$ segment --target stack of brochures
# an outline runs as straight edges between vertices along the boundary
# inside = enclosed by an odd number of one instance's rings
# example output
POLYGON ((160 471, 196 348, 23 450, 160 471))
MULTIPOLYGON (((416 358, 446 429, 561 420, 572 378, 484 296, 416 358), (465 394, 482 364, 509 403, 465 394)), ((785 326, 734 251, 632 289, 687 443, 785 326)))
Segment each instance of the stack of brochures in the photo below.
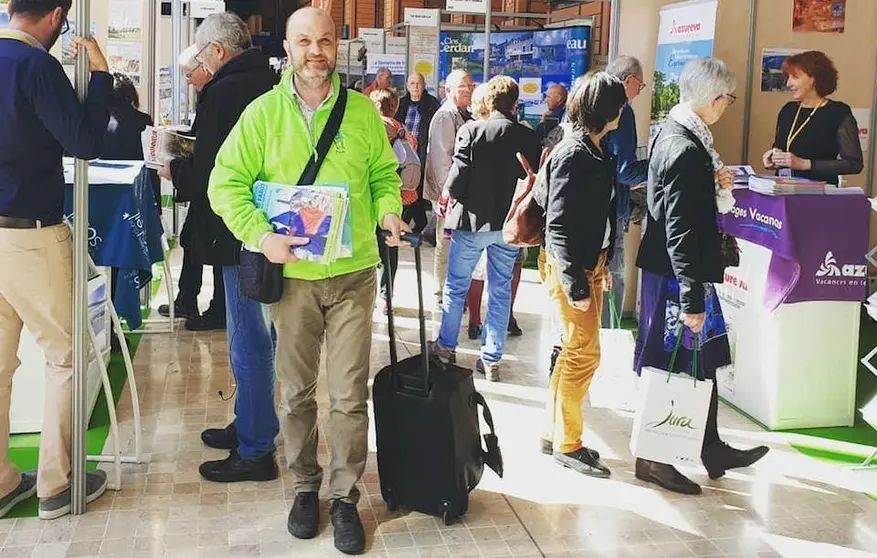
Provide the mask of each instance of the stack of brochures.
POLYGON ((298 259, 326 264, 352 256, 352 243, 351 224, 349 216, 349 194, 346 186, 322 185, 303 186, 272 183, 260 181, 254 185, 254 204, 264 212, 276 233, 309 238, 309 244, 295 247, 292 251, 298 259))
POLYGON ((749 189, 762 194, 774 196, 779 195, 814 194, 825 194, 825 190, 826 182, 793 177, 786 177, 767 175, 757 175, 749 177, 749 189))

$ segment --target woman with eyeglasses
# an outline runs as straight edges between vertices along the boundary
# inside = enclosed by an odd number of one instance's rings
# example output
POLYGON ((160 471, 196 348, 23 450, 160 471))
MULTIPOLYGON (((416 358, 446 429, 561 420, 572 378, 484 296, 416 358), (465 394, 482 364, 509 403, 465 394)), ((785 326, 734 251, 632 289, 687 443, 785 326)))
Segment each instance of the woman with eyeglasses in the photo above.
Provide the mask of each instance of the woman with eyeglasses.
POLYGON ((783 62, 782 70, 794 100, 782 108, 777 119, 776 134, 772 148, 763 154, 763 165, 768 169, 776 170, 778 174, 819 180, 832 184, 839 184, 841 175, 857 175, 863 170, 863 157, 858 132, 858 127, 849 105, 827 98, 838 89, 838 73, 832 61, 824 53, 817 51, 807 51, 790 57, 783 62))
MULTIPOLYGON (((733 179, 716 152, 710 127, 718 121, 735 98, 736 79, 724 61, 703 57, 688 63, 679 76, 680 103, 671 109, 669 117, 653 143, 648 174, 648 220, 636 263, 642 270, 641 314, 635 356, 636 371, 648 366, 667 370, 675 347, 680 346, 673 371, 690 370, 696 344, 701 346, 697 376, 712 380, 712 394, 706 424, 701 457, 710 479, 719 479, 730 469, 749 466, 763 457, 769 449, 763 446, 746 451, 733 448, 720 439, 717 426, 718 396, 715 382, 717 369, 732 363, 726 326, 713 284, 723 282, 725 265, 717 215, 731 211, 734 202, 732 194, 733 179), (681 346, 676 342, 681 334, 681 346)), ((635 472, 638 479, 681 494, 701 494, 701 487, 670 465, 637 458, 635 472)))

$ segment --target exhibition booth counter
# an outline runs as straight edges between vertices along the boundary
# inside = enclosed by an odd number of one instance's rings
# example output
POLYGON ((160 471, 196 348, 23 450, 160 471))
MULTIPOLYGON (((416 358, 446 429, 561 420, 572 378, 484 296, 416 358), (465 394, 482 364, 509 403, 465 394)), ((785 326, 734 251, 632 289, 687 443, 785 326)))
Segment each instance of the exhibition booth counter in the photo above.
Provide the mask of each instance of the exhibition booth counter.
POLYGON ((859 188, 827 189, 825 195, 766 196, 746 189, 735 190, 736 207, 720 219, 723 231, 737 238, 740 248, 740 266, 726 269, 725 283, 717 286, 732 348, 733 364, 717 372, 720 396, 771 430, 813 427, 850 426, 854 423, 860 315, 867 288, 867 260, 870 202, 859 188))

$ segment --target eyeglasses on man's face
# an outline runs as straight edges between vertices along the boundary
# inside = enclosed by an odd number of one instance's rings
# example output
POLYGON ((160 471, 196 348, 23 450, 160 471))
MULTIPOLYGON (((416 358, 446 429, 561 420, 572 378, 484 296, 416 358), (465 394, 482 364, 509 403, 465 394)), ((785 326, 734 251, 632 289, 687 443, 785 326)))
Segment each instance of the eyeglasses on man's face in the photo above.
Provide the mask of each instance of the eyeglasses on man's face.
MULTIPOLYGON (((203 65, 204 61, 201 57, 204 52, 212 43, 208 43, 203 46, 196 54, 193 59, 199 64, 199 67, 203 65)), ((194 69, 193 72, 195 71, 194 69)))
POLYGON ((61 28, 61 33, 62 35, 68 33, 70 30, 70 23, 68 17, 65 16, 64 21, 61 28))
POLYGON ((734 104, 737 100, 737 96, 733 94, 725 94, 721 97, 724 97, 727 101, 729 106, 734 104))
POLYGON ((638 76, 633 74, 629 74, 628 78, 629 77, 638 82, 638 92, 642 92, 647 86, 646 82, 642 81, 644 80, 638 76))
POLYGON ((203 68, 203 64, 201 62, 197 62, 199 63, 191 70, 183 73, 186 80, 191 81, 193 77, 197 72, 203 68))

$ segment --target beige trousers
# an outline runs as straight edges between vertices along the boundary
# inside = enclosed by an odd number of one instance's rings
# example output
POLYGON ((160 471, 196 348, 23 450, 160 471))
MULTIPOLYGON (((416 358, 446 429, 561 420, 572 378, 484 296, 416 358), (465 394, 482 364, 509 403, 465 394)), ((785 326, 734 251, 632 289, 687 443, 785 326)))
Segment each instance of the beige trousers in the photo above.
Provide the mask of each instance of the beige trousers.
POLYGON ((297 492, 319 491, 324 473, 317 460, 318 437, 316 393, 322 342, 326 343, 326 369, 329 398, 329 444, 331 451, 329 486, 331 499, 340 499, 356 503, 360 495, 356 485, 364 471, 368 450, 368 385, 373 311, 376 293, 376 272, 371 269, 319 281, 285 280, 282 300, 270 306, 277 337, 276 373, 281 391, 279 416, 286 458, 296 477, 295 488, 297 492))
POLYGON ((436 289, 435 294, 436 300, 441 300, 443 295, 443 290, 447 275, 449 242, 444 236, 444 218, 437 218, 435 231, 436 237, 436 245, 434 259, 434 277, 436 284, 436 289))
POLYGON ((71 235, 68 227, 63 224, 40 229, 0 229, 0 495, 6 495, 20 483, 20 474, 7 458, 10 427, 9 415, 13 375, 20 364, 17 354, 21 332, 25 325, 45 354, 46 393, 40 446, 37 491, 39 498, 53 497, 69 487, 71 424, 71 386, 73 361, 72 318, 73 271, 71 235))

